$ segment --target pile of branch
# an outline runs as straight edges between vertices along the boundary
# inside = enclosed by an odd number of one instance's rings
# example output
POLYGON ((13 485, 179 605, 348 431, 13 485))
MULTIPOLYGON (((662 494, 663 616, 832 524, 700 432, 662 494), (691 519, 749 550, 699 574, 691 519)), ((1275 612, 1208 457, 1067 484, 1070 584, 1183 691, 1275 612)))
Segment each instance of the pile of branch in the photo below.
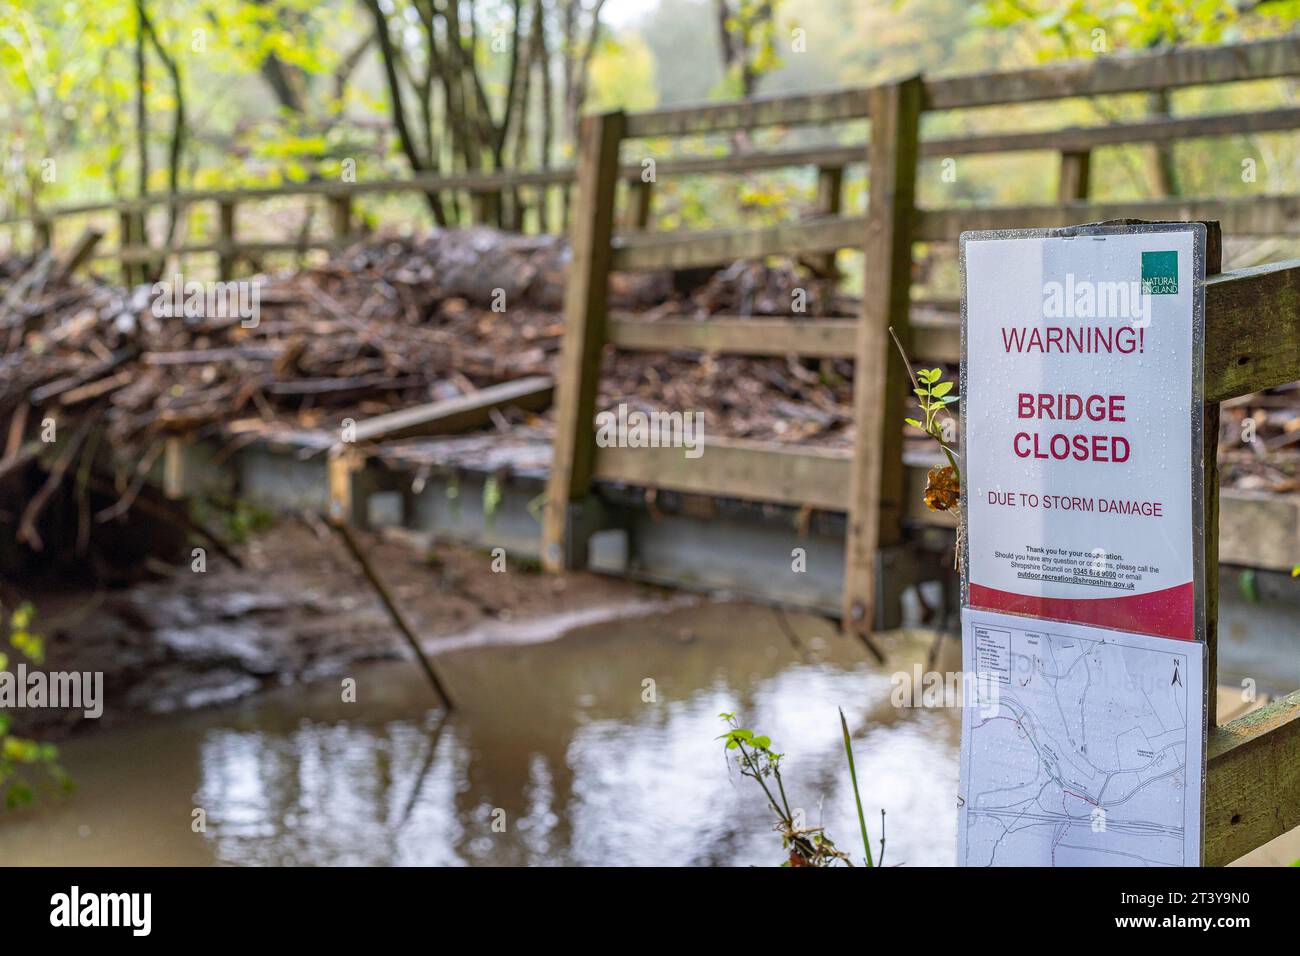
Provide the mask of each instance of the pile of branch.
POLYGON ((1293 383, 1226 403, 1221 410, 1219 459, 1221 482, 1225 485, 1247 490, 1287 493, 1300 493, 1300 383, 1293 383))
MULTIPOLYGON (((257 318, 159 315, 157 288, 147 285, 126 289, 95 280, 75 280, 48 255, 0 259, 0 479, 44 448, 37 439, 43 423, 54 419, 62 436, 104 435, 100 446, 119 462, 117 487, 129 489, 143 466, 155 460, 166 435, 268 434, 280 430, 336 429, 345 418, 361 419, 429 402, 450 400, 524 377, 553 375, 563 332, 561 313, 568 254, 565 240, 476 228, 362 242, 309 269, 258 279, 259 307, 257 318)), ((840 446, 852 445, 852 361, 606 351, 605 354, 598 408, 704 412, 708 436, 840 446)), ((646 317, 778 315, 792 318, 855 314, 856 306, 831 284, 786 267, 749 262, 699 277, 687 292, 680 278, 665 273, 614 275, 610 308, 646 317)), ((1224 482, 1279 491, 1295 490, 1300 449, 1300 390, 1279 389, 1225 407, 1224 482)), ((81 468, 72 457, 46 465, 60 475, 81 468)), ((516 411, 496 425, 523 420, 516 411)))

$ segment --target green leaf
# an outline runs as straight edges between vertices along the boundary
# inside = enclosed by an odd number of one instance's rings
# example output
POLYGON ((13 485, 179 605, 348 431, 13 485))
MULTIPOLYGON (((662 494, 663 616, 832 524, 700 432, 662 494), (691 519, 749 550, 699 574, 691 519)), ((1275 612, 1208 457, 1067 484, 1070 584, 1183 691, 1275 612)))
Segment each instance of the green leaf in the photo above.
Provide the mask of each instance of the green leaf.
POLYGON ((942 397, 952 390, 953 384, 951 381, 944 381, 933 386, 931 395, 936 398, 942 397))
POLYGON ((843 741, 849 768, 865 853, 866 864, 869 868, 874 866, 856 775, 851 740, 846 720, 840 707, 839 712, 841 722, 843 741))
POLYGON ((914 427, 919 429, 923 429, 922 425, 917 419, 909 418, 905 418, 905 422, 910 425, 914 427))

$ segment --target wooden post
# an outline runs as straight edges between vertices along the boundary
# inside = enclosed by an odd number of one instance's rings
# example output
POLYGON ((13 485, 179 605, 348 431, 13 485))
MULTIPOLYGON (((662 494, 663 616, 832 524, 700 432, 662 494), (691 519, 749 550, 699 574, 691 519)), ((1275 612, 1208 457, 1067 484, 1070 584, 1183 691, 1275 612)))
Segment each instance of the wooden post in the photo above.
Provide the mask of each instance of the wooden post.
POLYGON ((330 196, 331 224, 332 235, 335 240, 347 241, 351 234, 352 228, 352 198, 350 194, 330 196))
POLYGON ((654 185, 653 181, 644 181, 639 177, 627 181, 627 203, 624 227, 627 231, 643 232, 648 230, 651 219, 654 185))
POLYGON ((551 191, 544 181, 537 186, 537 235, 545 235, 551 232, 551 191))
POLYGON ((185 496, 185 463, 184 458, 185 450, 181 437, 173 435, 165 438, 163 461, 163 489, 164 497, 170 500, 182 500, 185 496))
POLYGON ((219 232, 218 272, 220 280, 228 280, 233 278, 236 264, 235 245, 236 221, 236 204, 232 199, 218 202, 219 232))
POLYGON ((500 226, 500 191, 473 192, 471 201, 473 209, 474 224, 500 226))
MULTIPOLYGON (((818 216, 834 216, 840 214, 842 207, 842 195, 843 167, 819 167, 816 203, 818 216)), ((832 277, 837 276, 835 252, 806 256, 809 265, 819 276, 832 277)))
POLYGON ((572 534, 574 504, 588 497, 594 468, 595 448, 594 413, 601 354, 605 333, 614 203, 617 184, 619 149, 625 126, 625 115, 620 111, 586 117, 582 120, 577 173, 577 194, 570 233, 571 258, 566 289, 564 313, 565 328, 558 373, 552 463, 548 483, 542 542, 542 564, 550 572, 585 565, 586 534, 572 534))
POLYGON ((34 223, 35 237, 37 251, 44 251, 51 250, 53 245, 53 223, 51 219, 47 218, 37 218, 34 223))
POLYGON ((1087 150, 1062 152, 1060 156, 1060 170, 1058 186, 1058 201, 1064 203, 1086 200, 1089 194, 1090 162, 1091 153, 1087 150))
POLYGON ((353 445, 340 443, 331 449, 327 459, 328 504, 327 516, 332 523, 345 523, 362 528, 368 527, 370 483, 364 457, 353 445))
POLYGON ((135 231, 135 216, 130 210, 120 210, 118 216, 118 245, 120 256, 120 265, 123 284, 129 286, 134 284, 135 271, 132 261, 127 254, 130 247, 134 245, 135 231))
POLYGON ((854 380, 854 417, 858 432, 852 456, 842 603, 844 628, 863 635, 873 627, 876 610, 877 548, 899 542, 907 478, 902 458, 905 368, 892 356, 888 329, 892 326, 906 347, 910 342, 909 314, 912 233, 920 117, 923 87, 919 76, 877 87, 869 92, 871 133, 868 151, 869 200, 864 241, 864 285, 858 324, 854 380))

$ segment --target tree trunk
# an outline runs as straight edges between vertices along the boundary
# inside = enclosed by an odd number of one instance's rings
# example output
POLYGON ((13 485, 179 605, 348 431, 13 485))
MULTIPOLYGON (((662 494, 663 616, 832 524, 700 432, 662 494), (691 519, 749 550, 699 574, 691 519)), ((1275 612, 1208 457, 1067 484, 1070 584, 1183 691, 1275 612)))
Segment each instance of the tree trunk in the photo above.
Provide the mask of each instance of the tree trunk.
MULTIPOLYGON (((363 0, 374 21, 391 102, 391 111, 401 147, 413 172, 417 173, 426 171, 407 123, 401 96, 401 88, 397 67, 397 54, 393 47, 386 18, 377 0, 363 0)), ((447 226, 445 211, 437 194, 428 191, 426 199, 436 223, 440 226, 447 226)))

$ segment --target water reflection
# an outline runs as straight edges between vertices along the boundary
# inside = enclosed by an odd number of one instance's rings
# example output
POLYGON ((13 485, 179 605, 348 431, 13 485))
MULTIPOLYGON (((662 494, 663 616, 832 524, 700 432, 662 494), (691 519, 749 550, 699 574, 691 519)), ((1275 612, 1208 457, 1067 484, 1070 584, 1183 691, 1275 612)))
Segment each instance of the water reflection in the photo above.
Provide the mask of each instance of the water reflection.
MULTIPOLYGON (((791 801, 853 853, 861 853, 835 710, 840 704, 850 720, 870 825, 879 831, 878 807, 887 808, 889 860, 914 864, 950 864, 954 856, 958 712, 898 710, 889 705, 889 674, 865 660, 862 649, 814 618, 790 618, 803 644, 802 660, 766 609, 737 605, 708 605, 587 628, 552 643, 462 650, 439 657, 462 709, 445 722, 435 713, 416 667, 378 664, 355 674, 358 701, 344 704, 337 681, 279 691, 244 704, 152 726, 88 736, 64 748, 80 792, 62 804, 0 820, 0 861, 7 863, 119 863, 525 865, 597 864, 620 865, 776 864, 782 856, 759 790, 725 763, 718 740, 720 711, 736 711, 788 754, 785 770, 791 801), (207 814, 204 833, 191 827, 195 807, 207 814)), ((923 657, 920 640, 908 652, 923 657)))

